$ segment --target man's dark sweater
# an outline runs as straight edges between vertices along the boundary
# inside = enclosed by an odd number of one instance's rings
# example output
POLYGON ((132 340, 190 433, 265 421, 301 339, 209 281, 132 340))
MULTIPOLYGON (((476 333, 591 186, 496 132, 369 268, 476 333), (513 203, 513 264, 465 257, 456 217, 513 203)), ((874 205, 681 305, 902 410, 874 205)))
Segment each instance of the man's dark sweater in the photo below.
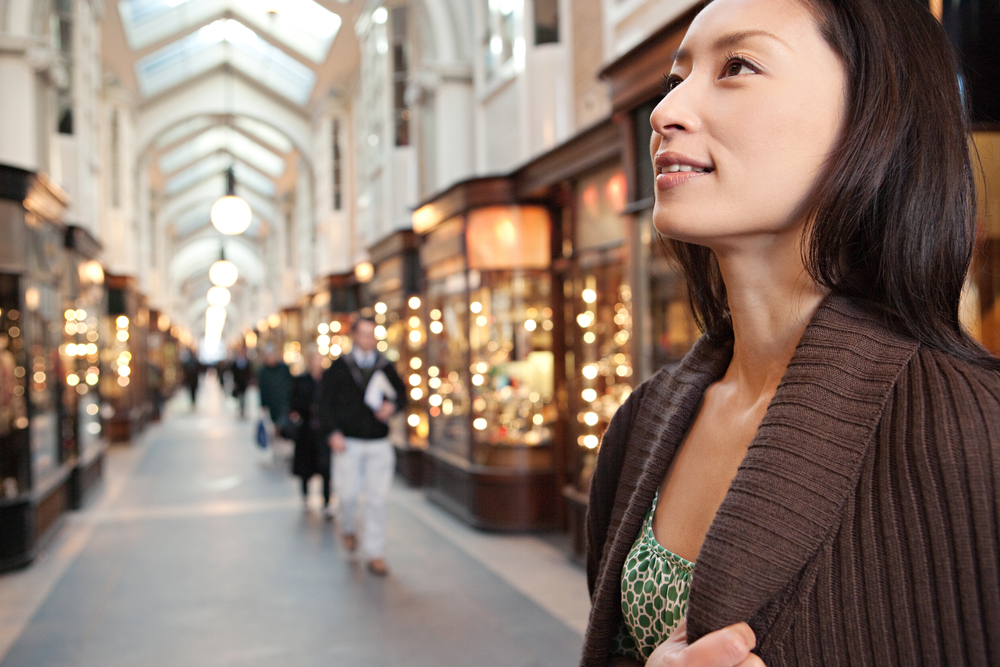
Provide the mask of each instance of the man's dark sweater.
POLYGON ((332 363, 323 376, 320 396, 321 416, 323 431, 327 436, 334 431, 340 431, 345 437, 361 439, 378 439, 388 437, 388 424, 377 419, 374 413, 364 402, 365 387, 376 370, 382 370, 396 391, 396 407, 399 412, 406 407, 406 387, 391 363, 381 355, 377 355, 374 366, 366 369, 359 368, 350 360, 359 377, 357 379, 345 355, 332 363), (359 383, 360 378, 364 386, 359 383))

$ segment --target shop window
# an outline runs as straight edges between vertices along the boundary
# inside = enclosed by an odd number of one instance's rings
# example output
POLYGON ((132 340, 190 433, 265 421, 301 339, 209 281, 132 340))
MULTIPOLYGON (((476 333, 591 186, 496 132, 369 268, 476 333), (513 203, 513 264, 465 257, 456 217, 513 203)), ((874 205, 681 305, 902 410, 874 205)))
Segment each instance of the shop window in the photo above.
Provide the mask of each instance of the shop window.
POLYGON ((73 13, 73 0, 56 0, 51 15, 50 33, 53 45, 62 55, 62 62, 66 70, 67 75, 65 85, 57 91, 57 129, 60 134, 73 134, 74 130, 73 91, 73 34, 74 30, 73 13))
POLYGON ((332 162, 332 209, 339 212, 342 208, 342 193, 343 189, 342 176, 343 167, 342 163, 340 143, 340 119, 335 117, 332 121, 332 144, 331 148, 332 162))
POLYGON ((28 425, 28 413, 26 399, 27 378, 25 341, 20 301, 20 278, 11 274, 0 274, 0 485, 0 495, 7 498, 13 498, 31 491, 31 469, 27 454, 15 444, 15 433, 26 429, 28 425))
POLYGON ((466 460, 470 458, 470 397, 467 367, 469 356, 469 306, 464 273, 457 273, 428 282, 428 333, 426 353, 428 392, 427 402, 430 419, 430 442, 438 449, 466 460))
POLYGON ((409 68, 408 10, 406 7, 397 7, 392 9, 391 18, 391 41, 393 77, 393 109, 395 128, 395 146, 406 146, 410 144, 410 112, 407 107, 405 97, 409 68))
POLYGON ((549 265, 551 255, 549 215, 546 209, 535 206, 495 206, 476 209, 469 214, 466 236, 466 242, 470 268, 482 270, 513 268, 541 268, 549 265))
POLYGON ((514 466, 551 465, 549 458, 526 456, 509 448, 551 444, 553 426, 558 419, 558 411, 554 401, 554 375, 552 341, 551 277, 545 271, 493 271, 481 274, 479 287, 470 291, 470 360, 469 375, 472 392, 473 462, 484 465, 514 466))
POLYGON ((518 47, 517 30, 523 10, 523 0, 486 0, 486 28, 483 41, 483 48, 485 72, 487 81, 492 80, 502 73, 512 72, 516 62, 516 52, 518 47))
POLYGON ((636 158, 635 164, 636 168, 636 201, 646 201, 651 208, 653 202, 655 187, 654 172, 650 155, 650 143, 652 132, 650 117, 659 100, 654 100, 638 106, 633 112, 633 125, 635 129, 633 146, 636 158))
POLYGON ((111 202, 112 207, 117 208, 121 207, 121 149, 120 126, 120 115, 117 108, 111 110, 110 127, 110 176, 111 202))
POLYGON ((558 0, 534 0, 534 12, 535 44, 559 43, 559 23, 558 0))

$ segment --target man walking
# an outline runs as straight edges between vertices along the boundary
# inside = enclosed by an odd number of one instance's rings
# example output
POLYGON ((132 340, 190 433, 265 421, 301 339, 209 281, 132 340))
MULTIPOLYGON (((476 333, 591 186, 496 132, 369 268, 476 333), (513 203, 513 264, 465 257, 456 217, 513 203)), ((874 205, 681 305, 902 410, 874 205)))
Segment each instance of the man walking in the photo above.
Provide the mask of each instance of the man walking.
POLYGON ((351 352, 334 361, 322 378, 320 404, 323 408, 324 432, 328 433, 328 443, 334 453, 335 485, 340 503, 338 511, 343 542, 349 552, 357 549, 356 513, 358 496, 363 491, 366 495, 364 518, 364 551, 369 571, 382 577, 388 573, 385 557, 386 504, 395 468, 395 452, 388 438, 388 422, 391 416, 406 405, 405 386, 391 363, 376 351, 375 322, 367 318, 357 318, 352 325, 353 346, 351 352))

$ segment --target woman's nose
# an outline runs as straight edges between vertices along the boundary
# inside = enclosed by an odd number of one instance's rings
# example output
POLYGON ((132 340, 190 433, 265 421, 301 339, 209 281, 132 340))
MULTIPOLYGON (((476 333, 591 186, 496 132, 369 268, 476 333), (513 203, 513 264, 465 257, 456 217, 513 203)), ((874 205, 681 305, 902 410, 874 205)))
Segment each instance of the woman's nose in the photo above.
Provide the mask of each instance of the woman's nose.
POLYGON ((687 80, 679 83, 656 105, 650 117, 650 121, 653 131, 664 136, 674 131, 696 132, 701 128, 701 121, 696 109, 697 101, 697 93, 695 82, 687 80))

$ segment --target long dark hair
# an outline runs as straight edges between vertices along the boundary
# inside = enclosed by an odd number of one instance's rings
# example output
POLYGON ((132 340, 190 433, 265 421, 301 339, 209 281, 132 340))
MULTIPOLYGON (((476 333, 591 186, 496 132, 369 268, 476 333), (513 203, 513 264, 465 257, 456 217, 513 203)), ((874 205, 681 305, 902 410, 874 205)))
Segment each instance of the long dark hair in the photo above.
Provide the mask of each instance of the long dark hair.
MULTIPOLYGON (((996 369, 1000 363, 967 334, 959 320, 959 301, 975 243, 976 192, 970 154, 968 115, 960 93, 957 61, 946 34, 925 3, 918 0, 804 0, 816 13, 824 38, 841 57, 846 72, 848 95, 844 133, 811 197, 815 216, 805 236, 803 252, 806 267, 815 280, 833 292, 851 297, 882 316, 891 328, 932 347, 996 369)), ((725 287, 714 254, 704 247, 671 240, 668 244, 687 274, 691 303, 699 324, 709 335, 731 334, 732 326, 725 287)))

